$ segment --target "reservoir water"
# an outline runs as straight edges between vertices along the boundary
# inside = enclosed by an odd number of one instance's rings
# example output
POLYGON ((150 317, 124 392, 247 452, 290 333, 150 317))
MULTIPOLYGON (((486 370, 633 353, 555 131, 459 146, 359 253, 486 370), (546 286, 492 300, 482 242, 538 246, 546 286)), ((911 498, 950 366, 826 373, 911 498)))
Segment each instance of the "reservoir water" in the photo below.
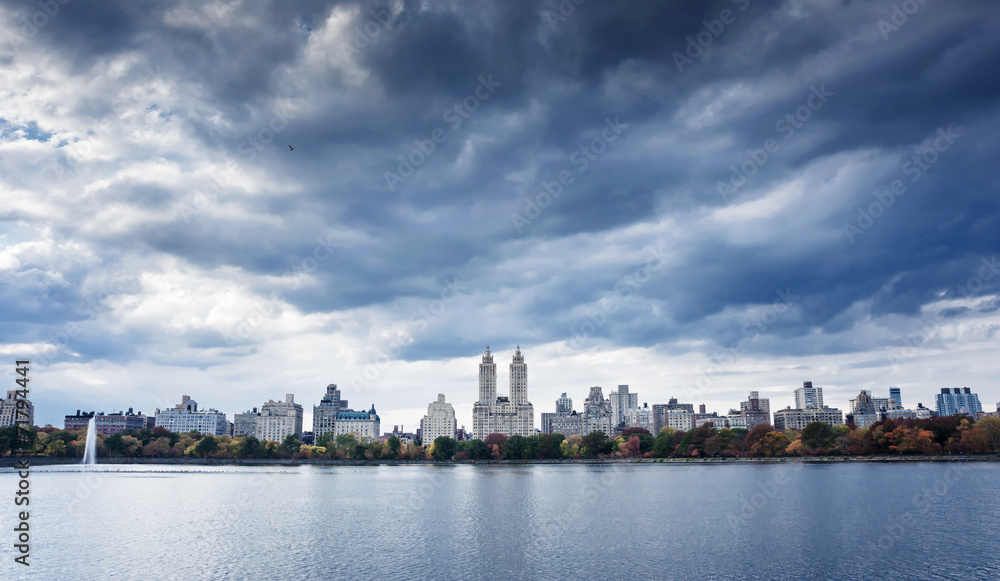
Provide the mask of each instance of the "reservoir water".
MULTIPOLYGON (((5 502, 0 579, 352 579, 964 579, 1000 580, 1000 463, 854 463, 837 465, 784 463, 707 465, 631 464, 339 466, 231 466, 98 465, 90 473, 77 466, 35 467, 30 476, 30 568, 14 564, 12 525, 20 508, 5 502)), ((13 499, 18 475, 6 467, 0 475, 0 490, 13 499)))

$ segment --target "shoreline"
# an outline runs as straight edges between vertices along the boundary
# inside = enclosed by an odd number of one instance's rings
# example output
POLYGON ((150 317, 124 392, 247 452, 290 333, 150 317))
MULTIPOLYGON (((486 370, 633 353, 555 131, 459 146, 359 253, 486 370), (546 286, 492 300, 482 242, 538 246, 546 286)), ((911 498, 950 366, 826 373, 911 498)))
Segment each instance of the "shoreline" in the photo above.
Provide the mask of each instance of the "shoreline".
MULTIPOLYGON (((264 466, 273 465, 282 466, 318 465, 323 466, 381 466, 438 465, 545 465, 646 464, 699 465, 765 464, 833 464, 865 462, 884 463, 985 462, 1000 462, 1000 456, 875 456, 853 457, 710 458, 616 458, 525 460, 468 460, 456 461, 410 460, 291 459, 136 458, 100 458, 96 465, 147 465, 264 466)), ((29 457, 30 466, 81 465, 80 458, 29 457)), ((0 457, 0 467, 12 468, 25 457, 0 457)))

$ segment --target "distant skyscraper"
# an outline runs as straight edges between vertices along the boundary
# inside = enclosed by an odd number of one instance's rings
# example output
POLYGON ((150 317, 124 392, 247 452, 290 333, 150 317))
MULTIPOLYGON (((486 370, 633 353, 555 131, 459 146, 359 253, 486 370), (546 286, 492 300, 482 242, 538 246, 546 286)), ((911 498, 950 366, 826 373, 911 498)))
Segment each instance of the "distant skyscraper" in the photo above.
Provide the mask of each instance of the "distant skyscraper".
POLYGON ((551 433, 558 433, 566 436, 577 435, 585 436, 594 431, 601 431, 609 437, 612 433, 610 402, 604 398, 602 388, 598 386, 592 386, 585 401, 583 414, 572 411, 568 413, 544 414, 543 429, 551 433))
POLYGON ((560 398, 556 400, 556 413, 571 413, 573 409, 572 404, 572 398, 567 397, 567 393, 563 392, 560 398))
POLYGON ((254 436, 261 441, 271 440, 280 443, 290 434, 301 438, 303 423, 303 409, 301 404, 295 403, 293 394, 286 394, 286 399, 281 401, 270 400, 262 406, 260 412, 256 418, 254 436))
POLYGON ((378 438, 380 434, 380 417, 376 414, 374 403, 369 411, 355 411, 347 407, 347 400, 341 399, 341 393, 336 384, 328 384, 325 394, 318 406, 313 405, 313 435, 314 441, 319 441, 321 436, 330 433, 335 435, 348 434, 353 434, 361 438, 378 438))
POLYGON ((454 408, 451 403, 445 403, 445 394, 439 394, 436 402, 428 404, 427 413, 421 421, 421 436, 424 443, 431 444, 437 437, 444 436, 451 438, 456 438, 457 424, 454 408))
POLYGON ((473 437, 481 439, 492 433, 511 435, 531 436, 534 431, 534 416, 533 407, 527 397, 527 367, 518 345, 510 366, 510 396, 496 396, 496 366, 488 346, 479 366, 479 400, 473 405, 473 437))
POLYGON ((883 405, 880 409, 879 404, 871 395, 870 390, 861 390, 858 397, 850 401, 852 412, 849 416, 849 420, 859 427, 867 427, 881 420, 881 414, 886 410, 883 405))
POLYGON ((896 387, 890 387, 889 390, 890 409, 897 408, 903 408, 901 398, 901 392, 900 388, 896 387))
POLYGON ((936 396, 937 415, 943 416, 959 414, 974 414, 983 411, 977 394, 972 392, 967 386, 962 388, 941 388, 941 393, 936 396))
MULTIPOLYGON (((771 424, 771 416, 768 398, 759 398, 759 391, 751 391, 747 400, 740 403, 740 411, 755 410, 761 410, 764 414, 764 423, 771 424)), ((750 423, 757 425, 754 421, 750 423)))
POLYGON ((795 389, 795 407, 798 409, 819 409, 823 408, 823 393, 821 387, 813 387, 812 381, 805 381, 802 388, 795 389))
POLYGON ((0 400, 0 427, 4 427, 13 426, 17 423, 27 426, 34 426, 34 408, 30 400, 19 397, 17 390, 7 390, 6 399, 0 400), (19 401, 23 402, 20 409, 18 407, 19 401))
POLYGON ((613 391, 609 395, 612 417, 612 421, 613 427, 624 426, 626 422, 626 410, 633 408, 638 408, 638 394, 634 393, 629 393, 629 389, 628 385, 619 385, 617 391, 613 391))

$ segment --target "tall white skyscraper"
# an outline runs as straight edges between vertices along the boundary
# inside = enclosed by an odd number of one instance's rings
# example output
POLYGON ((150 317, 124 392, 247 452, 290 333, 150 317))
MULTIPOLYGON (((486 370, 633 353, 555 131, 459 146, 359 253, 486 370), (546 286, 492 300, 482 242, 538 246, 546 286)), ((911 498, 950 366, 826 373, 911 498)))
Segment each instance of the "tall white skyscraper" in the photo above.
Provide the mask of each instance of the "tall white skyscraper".
POLYGON ((821 387, 813 387, 812 381, 805 381, 802 388, 795 389, 795 409, 823 409, 823 395, 821 387))
POLYGON ((617 391, 612 391, 609 395, 609 399, 611 407, 612 421, 614 427, 625 425, 627 410, 631 409, 638 408, 638 393, 629 393, 629 385, 619 385, 617 391))
POLYGON ((437 402, 428 403, 427 414, 421 419, 421 437, 423 442, 428 445, 434 442, 437 437, 443 436, 451 438, 455 438, 457 423, 454 409, 451 403, 445 403, 445 394, 438 394, 437 402))
POLYGON ((287 435, 302 436, 303 408, 301 404, 295 403, 293 394, 287 394, 284 402, 271 400, 262 405, 260 412, 256 418, 254 436, 261 441, 270 440, 281 443, 287 435))
POLYGON ((510 366, 510 396, 496 396, 496 365, 488 346, 479 366, 479 400, 473 405, 473 437, 482 439, 492 433, 511 435, 531 436, 534 432, 534 421, 533 407, 527 397, 527 367, 518 345, 510 366))

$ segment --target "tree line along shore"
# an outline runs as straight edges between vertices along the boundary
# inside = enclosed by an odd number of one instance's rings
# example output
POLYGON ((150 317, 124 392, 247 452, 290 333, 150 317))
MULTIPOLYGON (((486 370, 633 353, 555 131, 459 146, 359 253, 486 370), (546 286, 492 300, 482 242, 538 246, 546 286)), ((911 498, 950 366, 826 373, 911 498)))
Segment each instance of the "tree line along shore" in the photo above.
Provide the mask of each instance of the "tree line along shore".
MULTIPOLYGON (((419 441, 405 442, 394 436, 384 440, 359 439, 352 434, 322 435, 314 445, 303 444, 294 434, 280 442, 262 441, 252 436, 211 436, 194 432, 178 434, 159 427, 108 436, 97 434, 96 451, 100 462, 111 463, 117 461, 168 462, 191 460, 219 461, 236 460, 305 461, 529 461, 645 459, 698 460, 807 458, 816 459, 837 459, 877 457, 927 459, 954 457, 997 457, 1000 446, 1000 418, 955 415, 915 420, 886 420, 865 428, 816 422, 800 430, 777 430, 767 423, 751 429, 717 429, 710 423, 685 432, 666 427, 655 436, 643 428, 629 428, 613 439, 598 430, 587 435, 539 434, 527 437, 492 434, 483 439, 459 441, 444 436, 426 444, 419 441)), ((29 441, 19 445, 15 428, 0 428, 0 457, 29 455, 59 464, 83 458, 87 430, 68 431, 48 426, 28 429, 29 441)))

